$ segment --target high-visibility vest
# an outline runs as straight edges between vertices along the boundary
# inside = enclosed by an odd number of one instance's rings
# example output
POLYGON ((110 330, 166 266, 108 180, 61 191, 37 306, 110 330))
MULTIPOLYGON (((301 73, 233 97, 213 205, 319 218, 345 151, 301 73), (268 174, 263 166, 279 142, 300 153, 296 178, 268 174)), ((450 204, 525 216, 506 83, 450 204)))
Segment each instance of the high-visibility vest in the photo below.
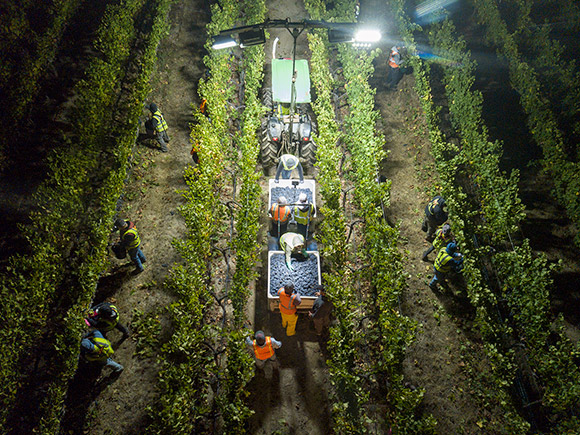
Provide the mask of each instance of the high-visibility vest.
POLYGON ((297 296, 296 292, 289 296, 286 293, 283 287, 278 291, 279 301, 280 299, 279 307, 280 311, 285 314, 295 314, 297 310, 296 306, 294 306, 294 301, 297 296))
POLYGON ((169 128, 168 127, 160 110, 155 111, 151 117, 157 121, 156 127, 155 127, 158 132, 162 132, 167 130, 169 128))
POLYGON ((279 222, 283 224, 287 222, 291 216, 291 212, 290 207, 286 206, 281 206, 275 202, 270 209, 270 213, 274 222, 279 222))
POLYGON ((126 245, 126 249, 134 249, 140 246, 140 238, 134 223, 130 222, 129 225, 129 229, 122 233, 121 235, 121 239, 122 241, 127 234, 132 234, 135 236, 133 240, 130 244, 126 245))
POLYGON ((291 170, 295 169, 299 164, 300 163, 298 159, 294 156, 289 154, 281 156, 281 161, 284 169, 288 171, 291 170))
POLYGON ((110 342, 107 339, 98 337, 91 337, 90 340, 94 345, 94 350, 90 353, 85 354, 86 359, 89 361, 104 361, 108 359, 114 352, 110 342))
POLYGON ((399 54, 398 50, 395 46, 391 49, 390 56, 388 61, 388 65, 394 68, 399 68, 399 63, 398 65, 395 59, 395 55, 399 54))
POLYGON ((433 245, 434 249, 439 250, 442 248, 447 246, 448 242, 450 242, 452 238, 452 236, 450 232, 446 237, 443 233, 443 232, 442 228, 440 228, 436 231, 433 243, 433 245))
POLYGON ((452 265, 453 257, 446 252, 446 248, 442 248, 439 252, 436 258, 434 265, 435 268, 438 272, 447 273, 451 270, 452 265))
POLYGON ((260 360, 266 360, 270 358, 275 354, 274 349, 271 343, 271 337, 267 336, 265 339, 265 343, 262 347, 258 345, 256 340, 253 340, 253 345, 256 358, 260 360))
POLYGON ((309 216, 312 217, 314 210, 314 205, 308 202, 307 206, 295 206, 294 213, 294 218, 297 224, 307 225, 309 218, 309 216))

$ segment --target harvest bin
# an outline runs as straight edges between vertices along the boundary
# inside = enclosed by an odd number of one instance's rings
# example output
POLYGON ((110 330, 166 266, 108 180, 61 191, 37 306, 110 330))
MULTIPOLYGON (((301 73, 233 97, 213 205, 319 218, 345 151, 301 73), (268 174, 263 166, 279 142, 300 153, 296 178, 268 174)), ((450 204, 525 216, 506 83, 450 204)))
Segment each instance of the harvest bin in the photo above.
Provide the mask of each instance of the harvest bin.
POLYGON ((298 307, 298 311, 309 311, 317 298, 314 294, 316 291, 313 286, 321 283, 320 259, 318 251, 306 251, 312 256, 307 262, 300 262, 292 258, 292 264, 295 270, 291 272, 285 265, 285 253, 282 251, 269 251, 268 256, 268 284, 267 288, 268 298, 268 304, 270 311, 274 311, 278 312, 279 299, 277 295, 278 290, 288 282, 293 282, 295 286, 295 290, 300 294, 302 301, 301 305, 298 307), (297 283, 310 282, 309 288, 303 288, 297 283), (283 266, 284 274, 275 273, 280 267, 280 262, 283 266))
MULTIPOLYGON (((316 207, 315 181, 311 179, 305 179, 303 183, 299 183, 299 180, 295 179, 280 179, 277 184, 274 179, 269 179, 269 188, 268 209, 277 201, 279 194, 285 195, 290 204, 297 204, 300 193, 305 193, 312 204, 316 207)), ((316 215, 316 211, 311 217, 314 218, 316 215)))

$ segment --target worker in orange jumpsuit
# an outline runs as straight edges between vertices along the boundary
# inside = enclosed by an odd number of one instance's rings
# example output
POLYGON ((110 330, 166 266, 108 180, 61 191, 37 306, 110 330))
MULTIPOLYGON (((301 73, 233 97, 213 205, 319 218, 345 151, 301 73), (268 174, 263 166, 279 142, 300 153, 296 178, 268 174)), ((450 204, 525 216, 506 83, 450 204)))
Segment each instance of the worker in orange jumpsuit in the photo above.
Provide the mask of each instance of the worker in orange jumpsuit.
POLYGON ((278 294, 280 302, 279 307, 281 313, 282 323, 282 327, 286 329, 286 336, 294 336, 296 332, 295 330, 298 317, 297 308, 302 302, 299 294, 296 292, 293 284, 286 284, 283 288, 279 289, 278 294))
POLYGON ((258 369, 263 369, 267 361, 271 361, 273 364, 273 368, 277 369, 278 367, 275 349, 279 349, 282 345, 282 343, 278 341, 273 337, 265 335, 263 331, 260 330, 255 333, 255 339, 253 340, 249 337, 246 338, 246 343, 253 348, 256 360, 256 365, 258 369))

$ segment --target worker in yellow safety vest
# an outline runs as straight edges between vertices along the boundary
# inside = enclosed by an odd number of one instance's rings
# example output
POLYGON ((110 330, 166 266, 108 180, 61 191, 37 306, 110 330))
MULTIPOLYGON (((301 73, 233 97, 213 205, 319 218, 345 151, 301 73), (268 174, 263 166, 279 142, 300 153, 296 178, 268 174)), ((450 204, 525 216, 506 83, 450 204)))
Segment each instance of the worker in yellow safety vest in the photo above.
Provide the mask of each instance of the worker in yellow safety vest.
POLYGON ((461 273, 463 269, 463 257, 461 253, 459 253, 456 243, 451 242, 445 247, 440 250, 436 258, 434 265, 434 278, 430 281, 429 286, 433 291, 438 291, 438 283, 440 280, 443 284, 448 273, 452 271, 457 273, 461 273))
POLYGON ((281 342, 270 336, 265 336, 263 331, 260 330, 255 333, 254 341, 249 337, 246 338, 246 343, 253 348, 255 358, 255 362, 258 369, 263 369, 267 361, 272 362, 275 369, 278 369, 277 358, 276 359, 275 349, 279 349, 282 345, 281 342))
POLYGON ((85 334, 81 342, 81 353, 87 361, 97 363, 103 366, 107 366, 113 369, 114 373, 120 373, 124 368, 122 365, 114 361, 111 356, 114 352, 110 342, 97 330, 92 332, 85 334))
POLYGON ((299 195, 299 204, 294 206, 294 218, 296 222, 297 226, 297 232, 301 234, 305 239, 308 239, 308 231, 315 213, 315 207, 312 203, 308 201, 307 195, 304 192, 299 195))
POLYGON ((310 257, 306 250, 304 237, 300 234, 291 232, 287 232, 280 237, 280 247, 285 253, 286 267, 287 265, 288 269, 293 271, 294 269, 291 263, 291 257, 293 256, 298 259, 302 261, 306 260, 310 257))
POLYGON ((146 128, 148 137, 156 139, 160 146, 162 152, 168 152, 167 144, 170 140, 168 133, 168 127, 163 115, 154 102, 149 105, 149 109, 151 113, 151 117, 145 123, 146 128))
POLYGON ((302 302, 299 294, 296 292, 293 284, 287 284, 282 288, 280 288, 278 292, 279 302, 279 308, 281 313, 282 327, 286 329, 286 335, 291 336, 295 335, 295 330, 298 317, 297 308, 302 302))
POLYGON ((291 154, 283 154, 280 159, 275 177, 275 182, 279 182, 278 181, 281 175, 283 179, 290 179, 293 170, 297 169, 301 184, 304 182, 303 169, 298 157, 291 154))
POLYGON ((144 271, 143 263, 146 263, 146 258, 141 249, 141 241, 134 223, 120 218, 115 221, 115 226, 120 232, 120 245, 126 250, 136 267, 134 274, 140 273, 144 271))
POLYGON ((445 247, 450 243, 454 241, 454 236, 451 231, 451 227, 449 223, 445 223, 440 227, 436 230, 432 244, 423 254, 422 259, 423 261, 427 261, 429 254, 434 250, 438 252, 444 247, 445 247))

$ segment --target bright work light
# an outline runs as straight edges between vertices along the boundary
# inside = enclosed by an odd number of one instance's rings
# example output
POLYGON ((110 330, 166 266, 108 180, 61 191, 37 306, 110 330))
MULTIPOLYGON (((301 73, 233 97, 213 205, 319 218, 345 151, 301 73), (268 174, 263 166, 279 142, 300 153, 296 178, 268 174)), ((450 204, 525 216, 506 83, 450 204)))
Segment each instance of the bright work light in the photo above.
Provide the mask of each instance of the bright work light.
POLYGON ((235 39, 228 35, 218 35, 214 37, 214 41, 212 47, 214 49, 218 50, 237 46, 238 44, 235 39))
POLYGON ((372 43, 377 42, 381 39, 381 34, 378 30, 366 29, 359 29, 355 34, 354 38, 355 42, 372 43))

